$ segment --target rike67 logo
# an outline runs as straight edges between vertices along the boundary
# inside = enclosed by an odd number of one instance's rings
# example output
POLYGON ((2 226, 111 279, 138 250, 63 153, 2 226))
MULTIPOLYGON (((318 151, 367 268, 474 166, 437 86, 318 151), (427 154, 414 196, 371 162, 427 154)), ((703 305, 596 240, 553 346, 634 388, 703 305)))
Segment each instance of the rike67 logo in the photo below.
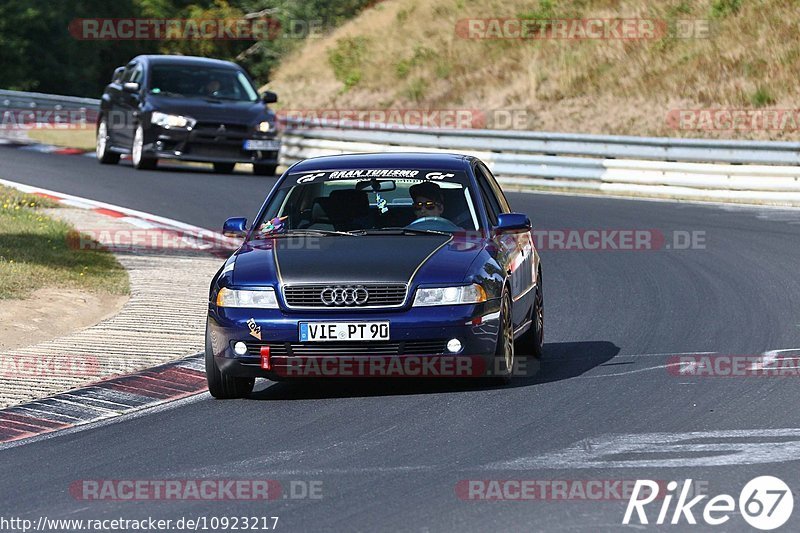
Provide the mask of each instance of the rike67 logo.
MULTIPOLYGON (((773 530, 785 524, 790 517, 793 509, 793 496, 791 490, 781 479, 771 476, 760 476, 749 481, 742 489, 738 498, 738 510, 744 520, 751 526, 760 530, 773 530)), ((696 512, 706 525, 716 526, 724 524, 730 520, 730 515, 736 511, 737 503, 733 496, 726 494, 717 495, 700 505, 708 495, 699 495, 689 499, 693 480, 687 479, 680 490, 676 481, 670 481, 667 485, 667 493, 660 500, 661 506, 654 524, 662 525, 668 523, 674 525, 684 522, 693 525, 697 524, 696 512), (677 499, 674 509, 669 508, 677 495, 677 499)), ((645 507, 659 498, 659 483, 651 480, 637 480, 627 506, 622 523, 629 526, 635 514, 639 524, 648 525, 653 517, 648 518, 645 507)))

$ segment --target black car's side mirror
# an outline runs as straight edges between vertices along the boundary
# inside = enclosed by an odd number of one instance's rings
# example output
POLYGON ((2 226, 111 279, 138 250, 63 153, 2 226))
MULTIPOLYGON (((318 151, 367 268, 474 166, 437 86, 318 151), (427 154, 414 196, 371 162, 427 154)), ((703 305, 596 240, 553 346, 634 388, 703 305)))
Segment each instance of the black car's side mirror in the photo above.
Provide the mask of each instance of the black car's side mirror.
POLYGON ((247 232, 246 225, 247 219, 243 217, 234 217, 226 220, 223 226, 223 235, 227 237, 245 237, 247 232))
POLYGON ((501 232, 530 231, 532 227, 531 221, 528 216, 522 213, 503 213, 498 215, 498 220, 496 228, 496 231, 501 232))
POLYGON ((263 103, 268 104, 275 103, 279 100, 277 94, 271 91, 266 91, 261 95, 261 99, 263 103))
POLYGON ((140 89, 140 84, 137 82, 127 82, 123 84, 123 91, 129 93, 138 93, 140 89))

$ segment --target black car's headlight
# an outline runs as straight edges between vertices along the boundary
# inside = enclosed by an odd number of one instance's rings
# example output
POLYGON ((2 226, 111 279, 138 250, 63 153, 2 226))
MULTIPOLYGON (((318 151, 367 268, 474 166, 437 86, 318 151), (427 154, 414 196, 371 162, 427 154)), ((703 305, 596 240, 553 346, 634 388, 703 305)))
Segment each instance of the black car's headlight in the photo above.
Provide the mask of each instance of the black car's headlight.
POLYGON ((270 288, 266 288, 255 290, 237 290, 225 288, 221 288, 217 294, 216 303, 218 307, 243 308, 274 309, 278 309, 278 303, 274 289, 270 288))
POLYGON ((487 300, 487 295, 485 290, 479 284, 471 284, 473 285, 427 288, 417 288, 413 306, 429 306, 446 305, 469 304, 484 302, 487 300))
POLYGON ((273 128, 273 124, 271 122, 267 121, 263 121, 256 125, 256 130, 262 133, 266 133, 270 132, 273 128))
POLYGON ((177 115, 168 114, 156 111, 151 114, 151 123, 166 129, 176 128, 179 129, 190 129, 194 127, 196 123, 195 119, 188 117, 177 115))

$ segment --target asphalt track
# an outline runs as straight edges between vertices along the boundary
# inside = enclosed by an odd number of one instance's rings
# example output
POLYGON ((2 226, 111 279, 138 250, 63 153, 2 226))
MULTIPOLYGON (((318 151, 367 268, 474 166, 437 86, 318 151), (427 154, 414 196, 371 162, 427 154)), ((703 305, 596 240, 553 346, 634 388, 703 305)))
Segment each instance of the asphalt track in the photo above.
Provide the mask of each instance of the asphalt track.
MULTIPOLYGON (((737 498, 746 481, 761 475, 777 475, 790 485, 797 502, 800 483, 800 418, 797 377, 692 377, 669 372, 670 354, 690 352, 755 355, 772 350, 800 348, 800 211, 511 193, 511 206, 530 215, 536 229, 650 229, 662 232, 670 243, 674 231, 704 231, 705 249, 632 251, 542 250, 546 309, 546 350, 539 373, 500 389, 463 383, 391 381, 303 384, 261 382, 250 401, 214 401, 205 395, 141 416, 0 450, 0 516, 64 518, 172 518, 206 516, 280 516, 277 531, 465 531, 510 530, 619 531, 626 501, 464 501, 456 490, 461 480, 699 480, 711 495, 725 493, 737 498), (80 501, 68 489, 78 479, 278 479, 286 491, 292 481, 322 481, 322 499, 281 498, 268 502, 224 501, 80 501)), ((87 157, 47 155, 0 147, 0 177, 129 207, 217 230, 226 216, 254 214, 274 180, 242 174, 221 175, 195 170, 136 172, 128 166, 106 167, 87 157)), ((708 530, 700 526, 653 526, 660 503, 647 508, 651 523, 645 530, 708 530)), ((719 531, 749 530, 748 524, 735 511, 719 531)), ((800 530, 800 511, 796 510, 784 530, 800 530)), ((702 523, 702 507, 694 516, 702 523)))

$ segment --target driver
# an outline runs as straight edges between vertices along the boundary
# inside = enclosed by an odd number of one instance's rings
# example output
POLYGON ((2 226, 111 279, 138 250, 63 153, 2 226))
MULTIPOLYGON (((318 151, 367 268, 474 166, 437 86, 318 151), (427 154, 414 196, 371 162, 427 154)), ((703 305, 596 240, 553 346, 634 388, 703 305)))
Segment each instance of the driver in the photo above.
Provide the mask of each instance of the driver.
POLYGON ((221 84, 219 80, 215 79, 211 79, 204 87, 204 94, 208 96, 213 96, 217 94, 221 88, 221 84))
POLYGON ((444 202, 442 193, 440 187, 435 183, 429 181, 425 181, 414 185, 409 188, 409 192, 413 202, 414 213, 417 218, 430 217, 441 217, 444 210, 444 202))

